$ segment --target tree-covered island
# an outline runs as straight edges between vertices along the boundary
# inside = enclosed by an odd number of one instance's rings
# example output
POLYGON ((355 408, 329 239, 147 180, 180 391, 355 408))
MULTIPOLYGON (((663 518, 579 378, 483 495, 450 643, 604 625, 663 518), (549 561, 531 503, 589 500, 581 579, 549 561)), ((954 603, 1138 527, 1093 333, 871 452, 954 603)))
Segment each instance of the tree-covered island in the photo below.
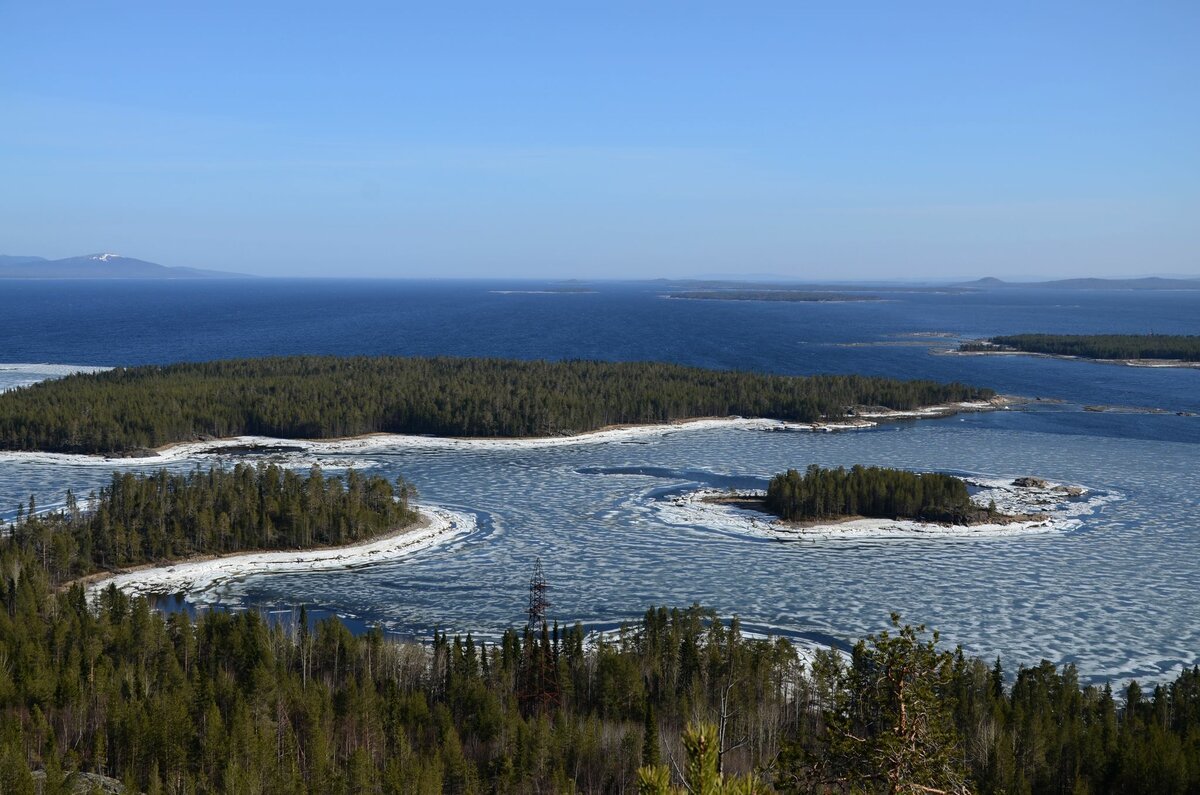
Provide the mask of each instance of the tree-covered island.
POLYGON ((878 406, 898 410, 995 397, 993 390, 952 383, 845 375, 801 377, 706 369, 651 362, 537 361, 460 358, 338 357, 295 356, 119 368, 99 373, 77 374, 0 394, 0 449, 102 454, 127 454, 200 438, 248 435, 304 439, 343 437, 382 432, 465 437, 536 437, 575 434, 614 425, 662 423, 695 418, 737 415, 803 422, 841 417, 855 406, 878 406))
POLYGON ((1019 352, 1109 360, 1172 360, 1186 362, 1200 362, 1200 336, 1151 334, 1141 335, 1100 334, 1094 335, 1033 334, 1020 334, 992 337, 988 339, 961 343, 959 352, 976 353, 1019 352))
POLYGON ((971 501, 966 483, 959 478, 939 473, 916 473, 904 470, 856 465, 848 470, 844 468, 828 469, 811 464, 803 474, 793 468, 772 478, 762 503, 768 511, 786 521, 795 522, 861 517, 914 520, 963 525, 1014 519, 997 513, 994 507, 980 507, 971 501))

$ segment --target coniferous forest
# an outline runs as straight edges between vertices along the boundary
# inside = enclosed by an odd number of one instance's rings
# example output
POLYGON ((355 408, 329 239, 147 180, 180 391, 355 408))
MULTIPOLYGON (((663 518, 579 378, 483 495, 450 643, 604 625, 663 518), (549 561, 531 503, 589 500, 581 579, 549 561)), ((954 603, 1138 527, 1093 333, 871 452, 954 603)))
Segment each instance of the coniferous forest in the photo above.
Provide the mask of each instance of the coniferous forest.
POLYGON ((993 391, 963 385, 845 375, 801 377, 701 369, 661 363, 558 362, 485 359, 298 356, 120 368, 100 373, 72 375, 0 394, 0 449, 90 453, 126 453, 199 438, 247 435, 310 439, 384 432, 473 437, 515 437, 572 434, 619 424, 659 423, 698 417, 739 415, 805 422, 842 415, 850 406, 865 405, 897 409, 993 397, 993 391))
POLYGON ((964 524, 988 516, 988 511, 972 504, 965 482, 958 478, 940 473, 918 473, 888 468, 855 466, 848 470, 844 468, 827 469, 811 464, 803 474, 793 469, 773 477, 769 483, 765 503, 768 510, 789 521, 859 516, 894 519, 916 519, 964 524))
POLYGON ((230 471, 217 468, 176 475, 163 470, 148 476, 114 472, 110 484, 82 501, 68 490, 63 511, 37 515, 35 498, 22 507, 10 532, 18 545, 26 541, 41 558, 52 585, 88 574, 151 562, 159 563, 197 555, 220 555, 256 550, 306 548, 354 543, 414 522, 418 514, 407 505, 414 488, 401 478, 395 485, 380 476, 363 476, 351 469, 344 478, 327 477, 315 466, 304 477, 276 465, 238 465, 230 471))
POLYGON ((959 349, 966 351, 990 350, 992 346, 1027 352, 1101 359, 1163 359, 1189 361, 1200 361, 1200 336, 1149 334, 1141 335, 1102 334, 1095 335, 1020 334, 989 338, 987 347, 976 343, 964 343, 959 349))
MULTIPOLYGON (((160 613, 110 587, 89 605, 82 586, 59 578, 88 569, 78 544, 66 545, 67 566, 55 561, 46 535, 73 534, 69 505, 58 515, 24 516, 0 544, 0 793, 62 793, 100 783, 145 793, 824 792, 1082 792, 1183 793, 1200 791, 1200 668, 1146 691, 1131 682, 1120 692, 1079 684, 1074 668, 1046 663, 1012 672, 941 646, 937 635, 894 619, 890 629, 862 640, 848 655, 818 651, 806 664, 788 640, 745 637, 738 626, 698 607, 653 610, 614 636, 589 640, 581 627, 537 622, 485 643, 467 635, 439 635, 427 646, 390 640, 376 629, 356 637, 334 618, 311 625, 302 611, 287 625, 270 623, 254 612, 160 613)), ((120 507, 121 501, 158 500, 181 489, 199 504, 209 492, 238 495, 237 483, 266 483, 278 473, 244 467, 218 490, 200 484, 213 473, 188 475, 171 490, 157 474, 99 493, 90 512, 121 515, 127 533, 147 540, 173 512, 170 507, 120 507)), ((251 538, 254 509, 229 512, 232 530, 251 538)), ((313 473, 297 480, 329 500, 336 487, 313 473)), ((347 517, 361 498, 328 513, 347 517)))

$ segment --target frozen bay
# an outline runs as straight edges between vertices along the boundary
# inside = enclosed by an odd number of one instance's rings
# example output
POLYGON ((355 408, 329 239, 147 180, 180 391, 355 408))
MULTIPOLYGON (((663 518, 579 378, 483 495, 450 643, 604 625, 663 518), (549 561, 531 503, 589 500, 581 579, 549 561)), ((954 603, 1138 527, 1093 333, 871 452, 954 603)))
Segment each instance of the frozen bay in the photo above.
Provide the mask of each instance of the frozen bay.
MULTIPOLYGON (((251 575, 190 596, 192 605, 289 610, 303 604, 421 638, 440 628, 492 636, 523 619, 526 576, 539 555, 553 587, 553 617, 602 630, 638 616, 649 606, 700 603, 727 615, 738 614, 748 629, 838 645, 883 627, 891 610, 940 630, 947 641, 989 659, 999 654, 1007 665, 1075 662, 1086 680, 1157 679, 1200 661, 1200 592, 1195 586, 1194 562, 1200 554, 1200 522, 1192 511, 1196 446, 1184 443, 1039 431, 1045 409, 1035 408, 879 426, 868 430, 822 433, 708 427, 619 440, 530 448, 412 444, 284 453, 276 458, 291 466, 347 467, 405 477, 417 484, 422 501, 476 514, 476 531, 403 559, 349 570, 251 575), (1015 537, 779 542, 661 521, 658 510, 667 498, 691 487, 761 488, 771 473, 812 463, 833 466, 857 463, 1002 476, 1032 475, 1086 486, 1112 498, 1084 516, 1073 531, 1015 537)), ((111 470, 153 470, 154 461, 55 460, 37 455, 3 454, 0 504, 15 505, 33 490, 43 502, 60 499, 69 486, 80 495, 105 483, 111 470)), ((231 456, 195 454, 168 464, 175 469, 235 461, 231 456)))

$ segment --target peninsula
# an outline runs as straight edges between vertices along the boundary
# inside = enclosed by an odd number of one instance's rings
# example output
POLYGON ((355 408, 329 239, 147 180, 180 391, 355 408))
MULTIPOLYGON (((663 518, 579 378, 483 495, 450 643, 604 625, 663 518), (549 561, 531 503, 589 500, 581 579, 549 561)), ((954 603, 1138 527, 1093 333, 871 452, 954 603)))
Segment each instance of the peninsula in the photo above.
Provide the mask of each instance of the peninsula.
POLYGON ((418 528, 422 517, 409 504, 413 489, 403 478, 393 483, 380 476, 364 476, 350 469, 344 477, 325 476, 316 466, 303 475, 278 466, 237 464, 231 471, 216 467, 180 475, 163 470, 148 474, 114 473, 108 485, 83 500, 68 491, 62 510, 46 513, 36 512, 32 499, 27 511, 19 512, 10 533, 18 544, 27 541, 46 552, 45 569, 52 583, 59 584, 140 567, 274 550, 318 550, 366 543, 418 528))
POLYGON ((1103 334, 1093 335, 1076 335, 1030 333, 994 337, 962 343, 956 352, 968 354, 1034 354, 1067 358, 1082 358, 1140 366, 1197 366, 1200 362, 1200 336, 1148 334, 1144 335, 1103 334))
POLYGON ((136 367, 73 375, 0 393, 0 449, 114 455, 153 455, 156 447, 242 435, 297 439, 325 439, 384 433, 480 438, 564 437, 621 425, 653 425, 699 418, 737 416, 809 423, 862 414, 857 407, 881 408, 885 412, 917 412, 927 407, 995 399, 993 390, 960 384, 837 375, 801 377, 705 369, 651 362, 533 361, 462 358, 332 357, 299 356, 136 367))

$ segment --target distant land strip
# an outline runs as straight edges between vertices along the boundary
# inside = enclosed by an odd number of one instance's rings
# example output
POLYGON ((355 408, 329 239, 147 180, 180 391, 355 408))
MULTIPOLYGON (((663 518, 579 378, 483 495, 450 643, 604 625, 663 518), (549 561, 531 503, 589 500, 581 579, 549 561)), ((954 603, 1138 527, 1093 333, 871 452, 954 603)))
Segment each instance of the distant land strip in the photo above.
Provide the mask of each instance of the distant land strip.
POLYGON ((1171 360, 1187 362, 1200 362, 1200 336, 1146 334, 1142 335, 1119 335, 1115 334, 1081 335, 1034 334, 1033 333, 992 337, 985 340, 961 343, 959 350, 963 352, 1020 352, 1110 360, 1171 360))
POLYGON ((655 362, 535 361, 468 358, 335 357, 295 356, 132 367, 63 377, 0 394, 0 449, 117 455, 146 454, 158 447, 205 438, 249 435, 301 439, 347 437, 373 433, 424 434, 453 437, 540 437, 573 435, 616 425, 656 424, 705 417, 740 416, 802 422, 841 418, 856 405, 907 410, 953 402, 989 400, 995 391, 961 384, 848 375, 790 376, 697 368, 655 362))
POLYGON ((773 290, 690 290, 670 293, 666 297, 680 299, 791 302, 832 302, 877 301, 882 300, 878 296, 853 292, 827 291, 773 290))

